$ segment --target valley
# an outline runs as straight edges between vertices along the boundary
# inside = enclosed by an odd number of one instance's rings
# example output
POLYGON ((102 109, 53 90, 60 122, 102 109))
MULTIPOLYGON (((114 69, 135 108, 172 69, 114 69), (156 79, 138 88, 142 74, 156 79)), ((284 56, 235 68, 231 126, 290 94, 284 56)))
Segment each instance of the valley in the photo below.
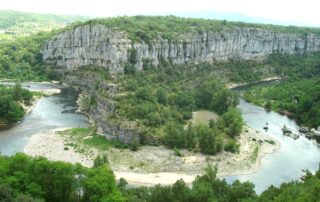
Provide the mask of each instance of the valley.
POLYGON ((318 28, 289 27, 187 18, 154 16, 135 16, 98 19, 80 22, 49 32, 32 33, 28 36, 0 43, 0 99, 2 110, 0 121, 8 126, 0 131, 0 198, 8 196, 15 198, 23 197, 48 201, 211 201, 279 201, 290 200, 297 192, 300 198, 306 197, 312 201, 317 197, 317 188, 311 190, 309 196, 305 188, 319 185, 319 174, 320 150, 318 142, 299 132, 301 125, 316 128, 320 125, 318 104, 320 33, 318 28), (299 137, 294 139, 281 131, 284 125, 299 137), (30 176, 33 171, 40 175, 34 179, 30 176))

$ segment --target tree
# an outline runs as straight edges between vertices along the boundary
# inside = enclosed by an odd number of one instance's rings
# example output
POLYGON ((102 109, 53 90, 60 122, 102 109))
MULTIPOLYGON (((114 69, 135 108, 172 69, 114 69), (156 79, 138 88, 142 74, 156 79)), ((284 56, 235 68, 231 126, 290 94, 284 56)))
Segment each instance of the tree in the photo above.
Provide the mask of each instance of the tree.
POLYGON ((231 108, 225 113, 224 113, 222 117, 224 121, 226 127, 230 128, 229 129, 228 135, 232 137, 234 137, 240 135, 241 132, 243 127, 243 120, 240 112, 235 108, 231 108))
POLYGON ((119 191, 116 187, 115 179, 112 172, 110 168, 104 165, 97 167, 88 171, 87 178, 84 179, 84 191, 83 200, 86 201, 96 202, 105 201, 113 201, 117 202, 124 201, 119 191))
POLYGON ((201 124, 194 127, 194 130, 196 134, 196 138, 197 136, 199 140, 199 145, 201 152, 205 153, 206 154, 214 154, 217 152, 216 143, 216 138, 217 132, 215 129, 211 129, 209 126, 202 124, 201 124))
POLYGON ((159 103, 163 104, 167 104, 168 100, 168 94, 167 96, 168 92, 163 88, 161 87, 157 90, 156 95, 157 98, 159 103))
POLYGON ((180 124, 177 124, 173 122, 172 123, 168 123, 165 128, 165 133, 164 140, 165 144, 172 148, 176 147, 177 148, 181 148, 185 147, 186 143, 185 134, 185 132, 183 128, 180 124))

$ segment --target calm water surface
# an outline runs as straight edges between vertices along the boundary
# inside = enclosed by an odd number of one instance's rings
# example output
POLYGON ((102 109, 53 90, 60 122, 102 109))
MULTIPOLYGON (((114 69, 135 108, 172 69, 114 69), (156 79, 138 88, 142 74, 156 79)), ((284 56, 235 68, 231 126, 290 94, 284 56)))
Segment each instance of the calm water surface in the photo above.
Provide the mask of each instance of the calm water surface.
MULTIPOLYGON (((14 154, 18 152, 23 152, 24 148, 28 143, 31 136, 40 132, 44 130, 57 128, 64 127, 85 127, 89 126, 88 120, 85 116, 81 114, 75 113, 76 107, 76 100, 77 96, 76 92, 70 89, 71 88, 66 88, 61 85, 46 83, 25 83, 21 86, 33 90, 41 90, 54 88, 58 88, 63 91, 59 94, 47 97, 42 97, 37 104, 32 112, 26 115, 22 121, 16 124, 9 129, 4 131, 0 131, 0 153, 6 155, 10 155, 14 154)), ((11 84, 13 83, 3 82, 1 84, 11 84)))
MULTIPOLYGON (((249 175, 231 176, 226 178, 228 182, 230 182, 237 179, 241 181, 249 180, 255 184, 257 193, 260 193, 271 185, 279 186, 283 182, 288 182, 294 180, 298 180, 301 175, 303 174, 302 169, 308 169, 312 171, 318 171, 320 159, 320 147, 314 140, 310 140, 302 136, 299 139, 295 140, 282 134, 281 128, 285 125, 293 130, 293 132, 298 132, 299 126, 292 120, 287 117, 274 112, 268 112, 262 108, 256 106, 241 99, 238 106, 247 125, 260 131, 264 132, 263 128, 268 121, 269 125, 268 134, 281 143, 281 148, 276 152, 263 158, 261 164, 261 168, 258 172, 249 175)), ((245 90, 249 87, 241 87, 233 90, 241 92, 245 90)), ((265 82, 256 85, 268 85, 274 82, 265 82)))

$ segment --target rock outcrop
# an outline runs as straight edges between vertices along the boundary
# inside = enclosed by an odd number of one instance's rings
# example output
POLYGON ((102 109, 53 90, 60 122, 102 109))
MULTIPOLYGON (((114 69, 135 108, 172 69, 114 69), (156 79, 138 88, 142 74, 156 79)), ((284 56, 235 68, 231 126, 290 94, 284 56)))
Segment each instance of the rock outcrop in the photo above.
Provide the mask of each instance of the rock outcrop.
POLYGON ((125 144, 129 144, 134 141, 139 142, 140 138, 139 129, 130 125, 125 122, 114 122, 111 117, 116 114, 116 109, 117 105, 113 98, 117 95, 118 89, 118 85, 105 81, 98 77, 87 72, 84 76, 80 74, 72 74, 64 76, 64 82, 68 85, 70 85, 77 90, 80 91, 79 100, 78 98, 79 111, 89 116, 92 123, 97 126, 97 131, 105 135, 109 139, 116 140, 120 142, 125 144))
POLYGON ((315 52, 320 51, 320 37, 313 33, 307 34, 293 34, 276 32, 271 30, 258 28, 240 28, 228 29, 218 32, 188 33, 182 34, 179 40, 171 42, 166 39, 157 38, 148 42, 135 42, 131 41, 126 32, 117 31, 102 25, 84 25, 57 35, 52 39, 46 43, 42 52, 44 62, 67 68, 69 70, 75 69, 87 65, 92 65, 104 67, 112 73, 123 72, 125 66, 128 62, 130 53, 134 50, 135 54, 135 66, 138 70, 143 68, 143 63, 147 60, 155 65, 157 65, 161 59, 168 60, 176 64, 192 63, 213 63, 216 61, 224 61, 235 58, 240 59, 255 59, 264 58, 270 54, 275 53, 286 53, 291 54, 298 53, 315 52))

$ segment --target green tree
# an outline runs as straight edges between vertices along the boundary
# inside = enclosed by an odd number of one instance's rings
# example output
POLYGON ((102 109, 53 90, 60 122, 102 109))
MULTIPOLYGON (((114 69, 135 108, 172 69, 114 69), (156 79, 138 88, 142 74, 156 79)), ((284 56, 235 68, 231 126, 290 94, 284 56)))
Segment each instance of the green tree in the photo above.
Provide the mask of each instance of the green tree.
POLYGON ((201 124, 194 127, 194 132, 196 133, 196 137, 198 137, 199 141, 199 145, 201 152, 205 153, 206 154, 216 154, 218 151, 216 145, 217 141, 216 140, 217 132, 215 129, 211 129, 209 126, 202 124, 201 124))
POLYGON ((243 120, 240 112, 235 108, 230 108, 227 112, 222 115, 226 127, 227 126, 229 128, 228 135, 232 137, 234 137, 240 135, 241 132, 244 124, 243 125, 243 120))
POLYGON ((165 135, 164 140, 165 144, 172 148, 176 147, 177 148, 181 148, 185 147, 186 143, 185 134, 185 132, 183 128, 180 124, 177 124, 173 122, 172 123, 168 123, 165 128, 165 135))

